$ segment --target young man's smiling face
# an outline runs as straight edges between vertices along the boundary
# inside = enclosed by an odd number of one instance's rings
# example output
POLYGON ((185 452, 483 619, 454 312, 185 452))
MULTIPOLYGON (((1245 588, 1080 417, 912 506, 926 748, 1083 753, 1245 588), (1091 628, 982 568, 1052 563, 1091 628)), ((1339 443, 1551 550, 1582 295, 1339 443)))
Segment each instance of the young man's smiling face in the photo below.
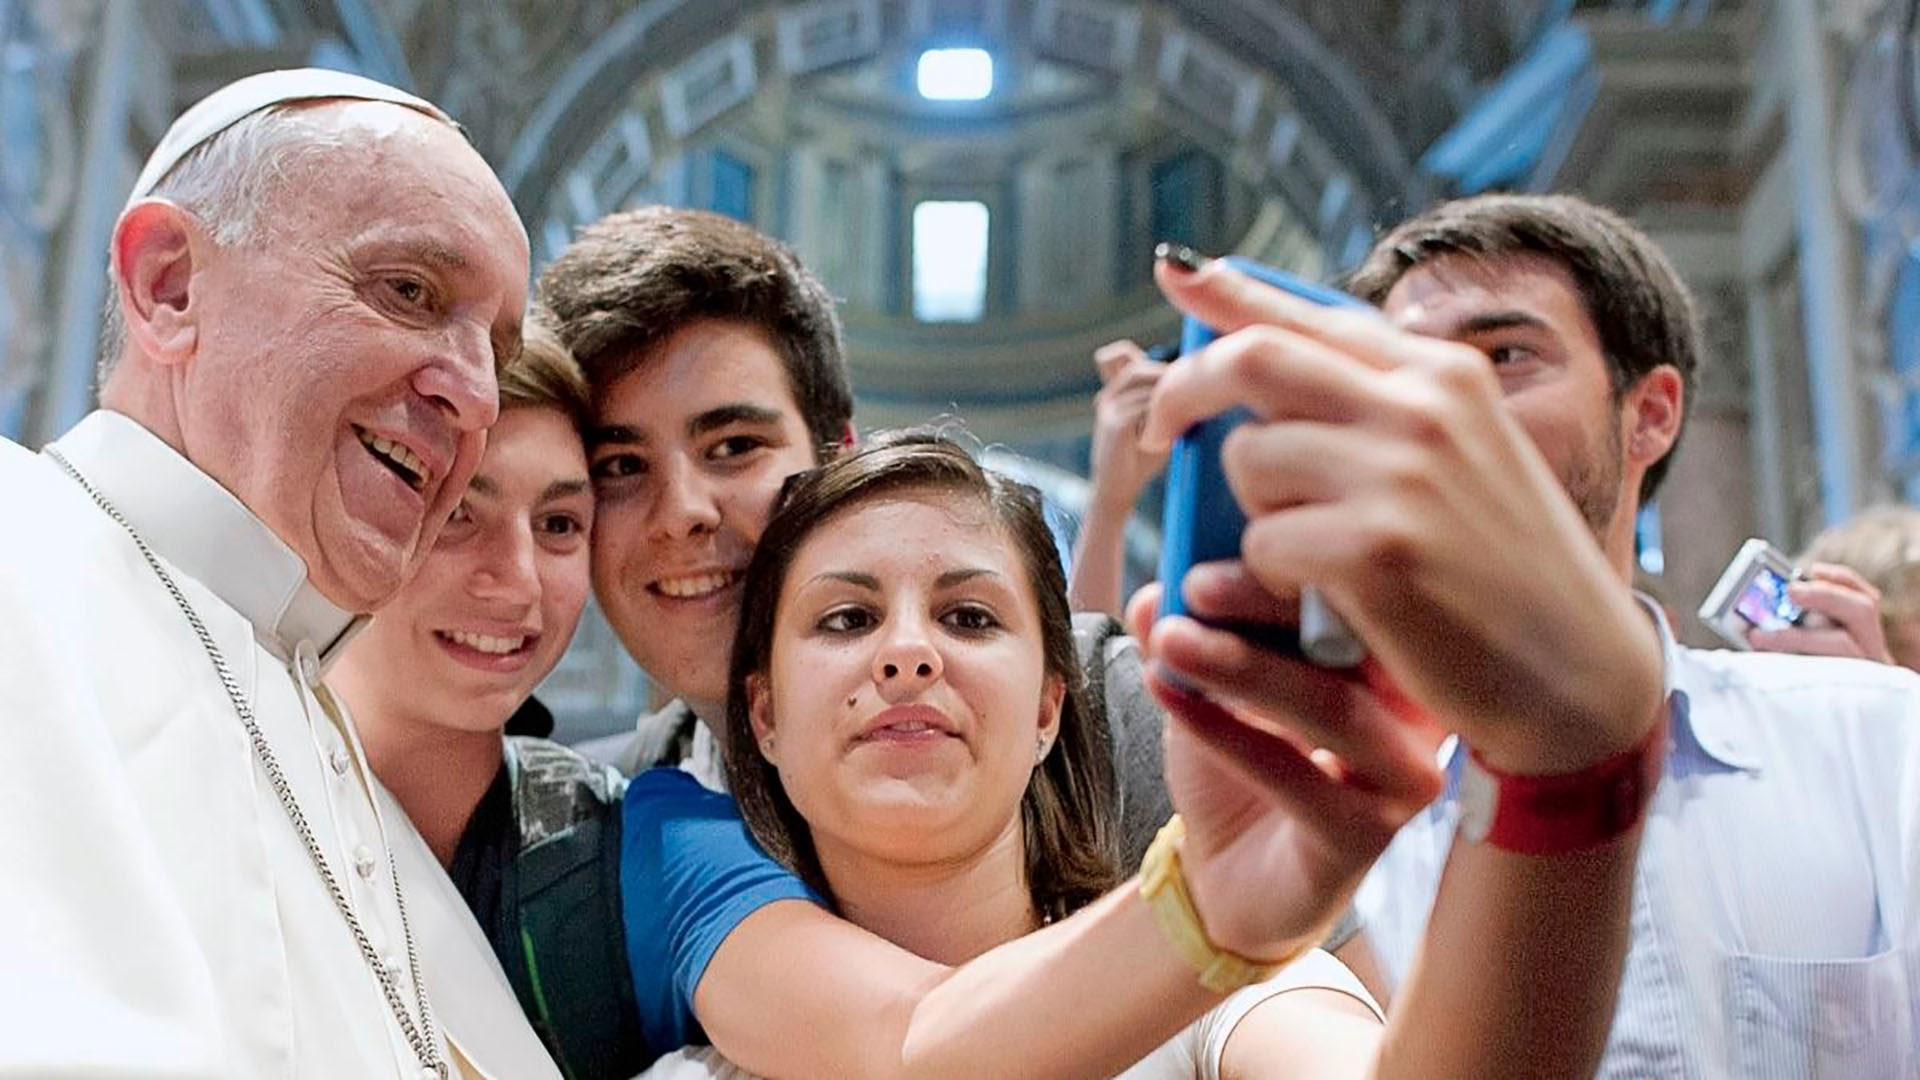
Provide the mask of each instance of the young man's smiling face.
POLYGON ((816 452, 780 355, 763 333, 745 323, 704 319, 684 326, 595 396, 595 420, 587 438, 597 505, 592 541, 594 589, 600 605, 628 651, 656 682, 705 716, 718 717, 725 703, 731 647, 739 612, 741 581, 785 478, 817 465, 816 452))
POLYGON ((389 747, 410 739, 444 740, 458 733, 497 737, 509 717, 559 661, 577 625, 588 592, 588 544, 594 507, 575 418, 560 408, 528 405, 508 408, 490 431, 481 464, 421 569, 373 619, 334 671, 333 683, 389 747))

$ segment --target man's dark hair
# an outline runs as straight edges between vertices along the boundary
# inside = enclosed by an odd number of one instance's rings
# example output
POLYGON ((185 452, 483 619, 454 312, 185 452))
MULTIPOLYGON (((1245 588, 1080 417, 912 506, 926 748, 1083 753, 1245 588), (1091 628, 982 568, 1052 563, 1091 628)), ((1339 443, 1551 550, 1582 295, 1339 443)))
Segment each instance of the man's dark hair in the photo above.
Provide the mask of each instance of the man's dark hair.
MULTIPOLYGON (((1693 297, 1667 258, 1645 234, 1618 214, 1575 197, 1499 194, 1458 200, 1440 205, 1398 226, 1379 241, 1348 281, 1349 292, 1378 305, 1405 274, 1424 263, 1453 255, 1488 261, 1515 255, 1541 255, 1568 271, 1598 335, 1616 398, 1655 368, 1667 364, 1678 370, 1684 382, 1683 409, 1690 411, 1703 344, 1693 297)), ((1653 499, 1678 443, 1646 471, 1640 491, 1642 505, 1653 499)))
POLYGON ((538 282, 539 299, 555 315, 562 338, 580 365, 595 395, 648 359, 650 351, 690 324, 707 319, 734 321, 762 333, 783 361, 791 391, 813 441, 816 461, 832 455, 842 443, 854 409, 833 297, 789 247, 732 218, 703 211, 655 206, 612 214, 583 229, 573 243, 543 271, 538 282))

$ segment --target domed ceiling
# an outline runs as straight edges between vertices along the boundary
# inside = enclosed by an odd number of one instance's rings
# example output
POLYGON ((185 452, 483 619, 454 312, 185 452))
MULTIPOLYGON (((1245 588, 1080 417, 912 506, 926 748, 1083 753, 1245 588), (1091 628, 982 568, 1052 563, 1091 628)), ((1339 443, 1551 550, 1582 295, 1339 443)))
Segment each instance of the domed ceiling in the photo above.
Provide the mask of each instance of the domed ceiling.
POLYGON ((1541 29, 1565 15, 1566 3, 1213 0, 1131 3, 1102 0, 822 0, 797 4, 674 0, 468 5, 425 0, 386 6, 420 87, 460 116, 501 170, 545 257, 562 247, 576 226, 622 206, 661 201, 730 211, 793 243, 842 299, 863 426, 885 426, 959 412, 983 439, 1030 443, 1085 434, 1093 347, 1119 336, 1164 341, 1176 324, 1148 283, 1149 251, 1160 238, 1253 255, 1319 276, 1355 260, 1379 224, 1427 198, 1412 159, 1541 29), (984 49, 993 64, 993 89, 980 101, 927 100, 915 87, 921 52, 954 45, 984 49), (978 276, 960 317, 933 317, 915 298, 922 278, 960 267, 978 276), (915 229, 915 213, 926 203, 962 204, 976 236, 915 229))

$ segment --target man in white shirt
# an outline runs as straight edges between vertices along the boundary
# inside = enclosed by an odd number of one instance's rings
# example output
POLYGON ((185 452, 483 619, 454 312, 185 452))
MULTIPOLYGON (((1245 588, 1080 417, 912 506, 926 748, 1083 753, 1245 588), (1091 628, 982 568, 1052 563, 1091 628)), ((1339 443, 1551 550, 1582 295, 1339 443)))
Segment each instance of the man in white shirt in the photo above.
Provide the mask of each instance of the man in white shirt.
MULTIPOLYGON (((1627 964, 1601 1078, 1843 1077, 1866 1079, 1920 1076, 1920 679, 1898 668, 1861 661, 1679 647, 1654 603, 1641 600, 1662 641, 1672 734, 1639 859, 1627 964)), ((1497 196, 1439 206, 1384 237, 1349 286, 1402 328, 1476 350, 1499 383, 1506 415, 1472 420, 1522 427, 1598 538, 1619 585, 1619 596, 1562 595, 1550 602, 1596 612, 1615 604, 1630 588, 1635 512, 1653 494, 1679 436, 1700 343, 1689 296, 1669 264, 1647 238, 1611 213, 1569 198, 1497 196)), ((1394 981, 1405 982, 1463 817, 1472 818, 1476 786, 1466 753, 1451 740, 1442 749, 1447 791, 1401 831, 1363 886, 1358 904, 1368 937, 1394 981)), ((1512 691, 1546 700, 1593 684, 1589 659, 1526 626, 1513 627, 1512 691), (1558 654, 1559 682, 1529 683, 1517 674, 1544 651, 1558 654)), ((1401 477, 1390 514, 1415 514, 1430 494, 1457 504, 1452 489, 1513 480, 1497 461, 1453 462, 1440 480, 1401 477)), ((1504 597, 1533 575, 1529 551, 1469 542, 1458 554, 1505 572, 1504 597)), ((1289 453, 1315 451, 1345 470, 1338 491, 1356 490, 1384 439, 1335 454, 1290 435, 1289 453)), ((1317 471, 1251 447, 1240 458, 1290 485, 1317 485, 1317 471)), ((1448 624, 1415 606, 1422 566, 1402 566, 1395 620, 1448 624)), ((1301 504, 1293 495, 1236 490, 1244 498, 1274 498, 1277 515, 1301 504)), ((1347 495, 1343 521, 1367 521, 1371 513, 1347 495)), ((1319 549, 1338 553, 1351 545, 1322 534, 1319 549)), ((1432 534, 1433 522, 1418 520, 1409 535, 1432 534)), ((1485 604, 1493 589, 1460 600, 1485 604)), ((1294 572, 1312 574, 1313 553, 1294 572)), ((1391 364, 1354 352, 1377 369, 1391 364)))
POLYGON ((528 265, 526 236, 504 191, 452 122, 434 106, 392 88, 337 72, 297 71, 250 77, 219 91, 183 115, 155 150, 115 228, 110 256, 114 287, 99 410, 37 455, 0 441, 0 478, 13 522, 0 536, 0 738, 11 767, 0 792, 0 917, 16 941, 0 971, 0 1076, 374 1077, 555 1075, 447 883, 429 876, 405 818, 380 799, 353 732, 318 683, 338 649, 418 565, 467 483, 497 410, 494 363, 518 347, 528 265))

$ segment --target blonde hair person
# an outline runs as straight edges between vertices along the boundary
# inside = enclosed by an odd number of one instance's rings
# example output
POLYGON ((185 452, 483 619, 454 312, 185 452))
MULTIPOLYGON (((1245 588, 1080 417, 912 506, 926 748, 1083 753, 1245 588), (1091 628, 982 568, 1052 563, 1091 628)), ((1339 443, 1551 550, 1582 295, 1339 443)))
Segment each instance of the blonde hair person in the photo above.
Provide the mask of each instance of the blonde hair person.
POLYGON ((1818 534, 1799 561, 1816 578, 1822 567, 1848 570, 1859 579, 1857 585, 1879 602, 1878 621, 1887 660, 1920 671, 1920 509, 1900 504, 1880 504, 1863 510, 1847 522, 1818 534))

